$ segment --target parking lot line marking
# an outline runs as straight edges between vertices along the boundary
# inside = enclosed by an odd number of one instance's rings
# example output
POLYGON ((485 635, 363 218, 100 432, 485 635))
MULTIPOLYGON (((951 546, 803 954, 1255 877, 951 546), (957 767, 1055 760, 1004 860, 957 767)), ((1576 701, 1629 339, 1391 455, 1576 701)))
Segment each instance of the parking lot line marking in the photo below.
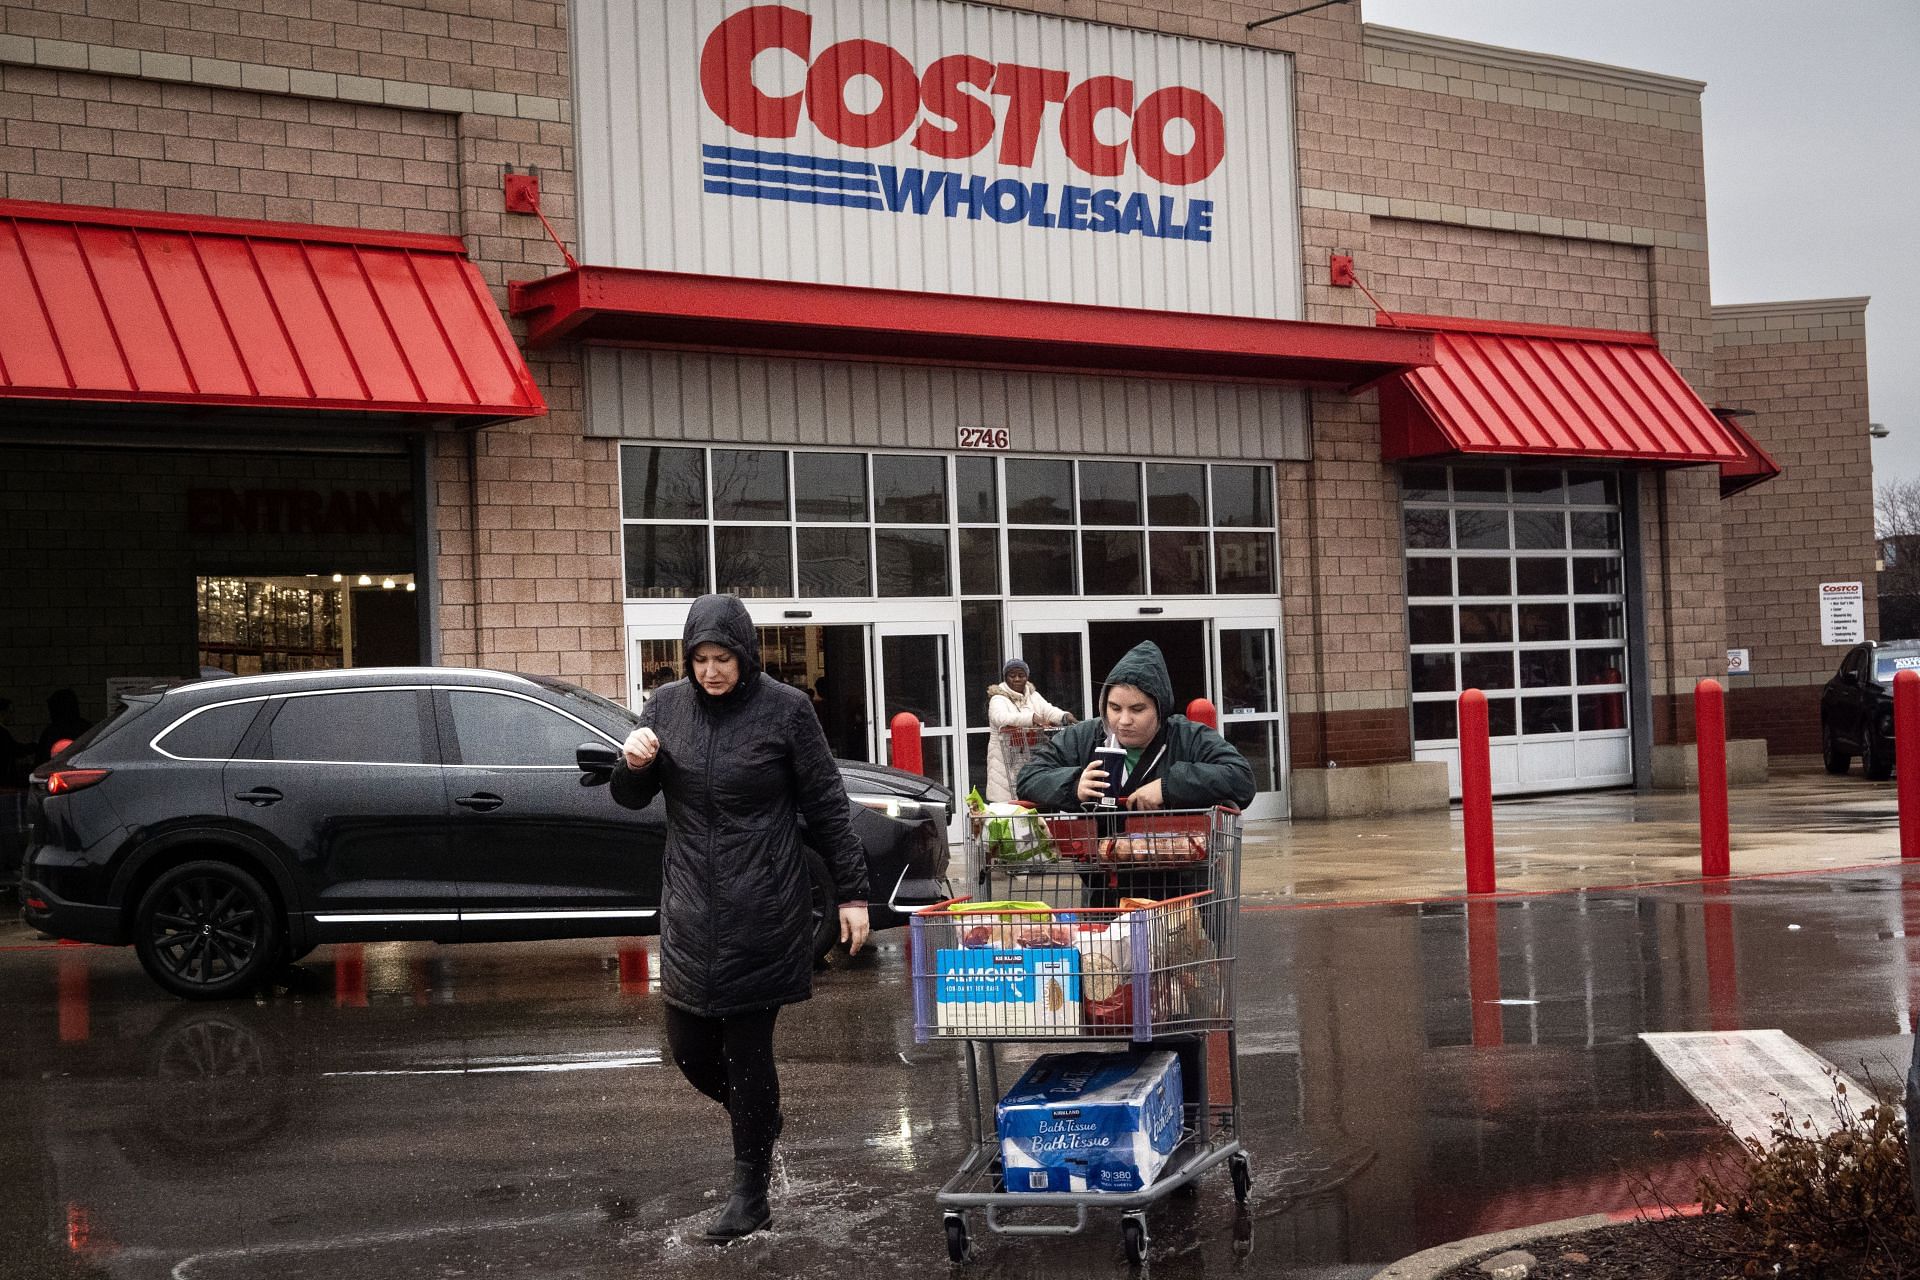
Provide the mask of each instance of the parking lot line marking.
POLYGON ((552 1073, 595 1070, 631 1069, 636 1067, 661 1065, 664 1060, 660 1054, 652 1053, 582 1061, 523 1063, 481 1066, 458 1066, 438 1068, 411 1068, 321 1072, 322 1078, 400 1077, 526 1073, 552 1073))
POLYGON ((1776 1127, 1775 1115, 1784 1113, 1799 1133, 1824 1134, 1838 1127, 1834 1106, 1836 1084, 1844 1084, 1855 1106, 1870 1105, 1871 1096, 1834 1067, 1779 1029, 1742 1031, 1641 1033, 1640 1037, 1687 1092, 1739 1138, 1767 1143, 1776 1127), (1801 1121, 1812 1121, 1813 1130, 1800 1129, 1801 1121))

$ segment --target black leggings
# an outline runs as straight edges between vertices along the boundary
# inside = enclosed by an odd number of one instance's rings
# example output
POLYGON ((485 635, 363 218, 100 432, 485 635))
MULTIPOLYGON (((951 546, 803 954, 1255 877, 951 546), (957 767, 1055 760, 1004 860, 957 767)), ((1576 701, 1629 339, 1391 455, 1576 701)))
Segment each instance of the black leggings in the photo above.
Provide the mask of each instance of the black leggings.
POLYGON ((779 1007, 722 1018, 703 1017, 666 1005, 666 1027, 670 1051, 678 1068, 694 1087, 726 1108, 730 1116, 735 1159, 759 1163, 768 1160, 781 1125, 779 1084, 772 1042, 779 1007))

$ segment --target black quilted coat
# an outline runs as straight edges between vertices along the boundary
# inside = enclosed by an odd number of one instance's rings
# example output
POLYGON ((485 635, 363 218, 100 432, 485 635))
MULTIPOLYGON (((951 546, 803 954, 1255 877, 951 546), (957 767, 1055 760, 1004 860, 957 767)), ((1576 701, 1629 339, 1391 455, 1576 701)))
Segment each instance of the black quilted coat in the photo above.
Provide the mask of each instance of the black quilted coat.
POLYGON ((660 737, 660 753, 645 771, 617 765, 610 787, 615 802, 639 809, 664 790, 667 808, 661 913, 662 994, 669 1003, 697 1016, 722 1017, 805 1000, 810 996, 816 917, 799 826, 800 814, 830 870, 841 904, 868 898, 867 859, 851 824, 848 795, 808 695, 763 674, 756 634, 744 604, 732 596, 705 596, 693 603, 683 636, 689 677, 662 686, 647 700, 640 719, 660 737), (692 680, 690 656, 697 644, 721 643, 741 658, 741 680, 726 696, 711 697, 692 680))

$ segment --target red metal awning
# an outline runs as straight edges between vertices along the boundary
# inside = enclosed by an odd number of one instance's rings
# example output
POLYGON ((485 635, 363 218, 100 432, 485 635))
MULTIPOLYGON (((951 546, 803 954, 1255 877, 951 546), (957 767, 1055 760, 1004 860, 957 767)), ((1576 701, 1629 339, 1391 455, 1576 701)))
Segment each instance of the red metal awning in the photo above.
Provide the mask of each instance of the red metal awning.
POLYGON ((589 266, 510 287, 510 310, 529 321, 528 346, 535 349, 570 339, 603 343, 1177 376, 1251 379, 1348 389, 1427 362, 1433 345, 1428 334, 1360 326, 1166 312, 589 266))
POLYGON ((478 423, 544 414, 546 405, 485 284, 456 238, 0 200, 0 396, 8 399, 316 410, 450 417, 478 423))
POLYGON ((1751 456, 1741 438, 1709 409, 1646 334, 1399 315, 1379 317, 1379 323, 1433 334, 1434 363, 1402 374, 1381 385, 1382 447, 1387 460, 1466 454, 1597 459, 1670 465, 1745 464, 1751 456))
POLYGON ((1740 462, 1720 464, 1720 492, 1722 501, 1781 475, 1784 470, 1776 461, 1736 420, 1736 411, 1714 405, 1714 414, 1740 441, 1748 456, 1740 462))

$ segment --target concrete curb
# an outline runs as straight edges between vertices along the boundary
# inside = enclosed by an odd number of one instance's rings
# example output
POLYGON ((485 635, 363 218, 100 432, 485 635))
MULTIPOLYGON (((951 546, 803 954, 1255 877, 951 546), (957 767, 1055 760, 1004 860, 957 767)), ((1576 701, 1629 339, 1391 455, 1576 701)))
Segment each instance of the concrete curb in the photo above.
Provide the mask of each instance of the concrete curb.
POLYGON ((1616 1219, 1606 1214, 1594 1214, 1473 1237, 1427 1249, 1392 1264, 1374 1275, 1371 1280, 1433 1280, 1455 1266, 1481 1256, 1494 1254, 1541 1239, 1578 1233, 1615 1224, 1616 1219))

